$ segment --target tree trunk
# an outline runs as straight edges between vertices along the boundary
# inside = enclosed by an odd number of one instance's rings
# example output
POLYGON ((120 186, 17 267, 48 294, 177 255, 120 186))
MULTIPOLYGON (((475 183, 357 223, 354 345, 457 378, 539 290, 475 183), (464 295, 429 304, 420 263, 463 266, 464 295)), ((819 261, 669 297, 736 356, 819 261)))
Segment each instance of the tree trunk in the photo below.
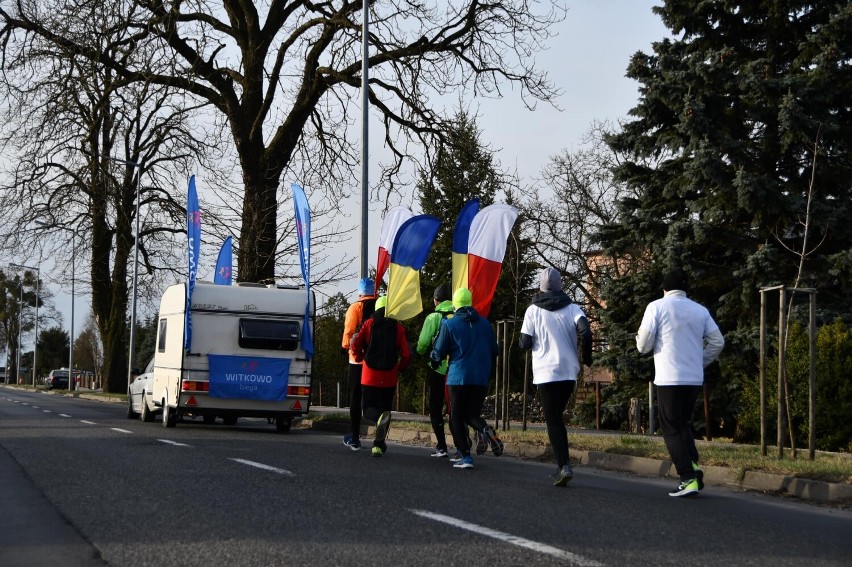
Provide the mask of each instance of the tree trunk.
POLYGON ((248 165, 244 163, 243 170, 245 192, 243 205, 242 224, 238 257, 238 280, 246 282, 260 282, 266 280, 275 280, 275 260, 277 249, 277 191, 281 172, 270 171, 261 164, 248 165))
MULTIPOLYGON (((126 330, 128 295, 127 265, 132 244, 131 219, 135 196, 134 188, 128 203, 128 198, 123 198, 119 207, 114 235, 110 230, 106 222, 106 197, 101 204, 92 202, 92 308, 103 345, 104 358, 102 370, 104 392, 122 393, 127 391, 127 357, 126 330), (112 274, 110 275, 109 258, 112 251, 113 237, 115 242, 112 274)), ((106 195, 106 190, 102 187, 102 195, 106 195)))

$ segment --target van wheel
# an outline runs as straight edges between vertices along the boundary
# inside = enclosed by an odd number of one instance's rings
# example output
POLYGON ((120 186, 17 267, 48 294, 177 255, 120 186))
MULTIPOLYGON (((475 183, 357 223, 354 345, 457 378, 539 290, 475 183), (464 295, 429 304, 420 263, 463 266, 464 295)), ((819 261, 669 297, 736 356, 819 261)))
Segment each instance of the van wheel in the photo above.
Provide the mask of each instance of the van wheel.
POLYGON ((177 418, 176 414, 164 400, 163 409, 162 421, 163 427, 172 428, 176 426, 177 422, 177 418))
POLYGON ((223 416, 223 421, 224 425, 228 426, 232 426, 236 425, 238 418, 233 416, 225 416, 224 418, 223 416))
POLYGON ((128 398, 127 411, 126 417, 129 419, 133 419, 137 417, 137 416, 136 412, 134 412, 132 404, 132 398, 130 394, 128 394, 128 398))
POLYGON ((203 419, 204 424, 210 425, 214 424, 216 420, 216 416, 214 415, 205 415, 204 414, 203 419))
POLYGON ((276 431, 279 433, 289 433, 292 425, 292 417, 277 417, 276 420, 276 431))
POLYGON ((142 398, 142 405, 141 410, 139 416, 140 421, 147 422, 152 422, 154 419, 154 415, 149 409, 145 400, 145 394, 143 391, 142 398))

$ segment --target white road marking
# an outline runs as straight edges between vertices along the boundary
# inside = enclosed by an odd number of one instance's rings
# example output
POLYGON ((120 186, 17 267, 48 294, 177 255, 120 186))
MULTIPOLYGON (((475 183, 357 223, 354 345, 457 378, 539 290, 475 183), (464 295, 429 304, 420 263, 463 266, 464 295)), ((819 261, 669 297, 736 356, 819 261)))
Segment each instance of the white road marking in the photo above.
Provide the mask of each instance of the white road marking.
POLYGON ((59 414, 59 416, 66 418, 70 418, 72 416, 65 414, 59 414))
POLYGON ((52 413, 52 411, 48 409, 44 409, 43 412, 46 413, 52 413))
POLYGON ((296 475, 290 471, 255 462, 242 459, 238 458, 230 458, 230 460, 265 470, 271 471, 276 473, 285 475, 291 477, 296 475))
POLYGON ((190 447, 190 445, 170 440, 164 439, 158 439, 160 442, 176 446, 189 447, 190 447))
POLYGON ((559 559, 567 561, 573 565, 593 567, 598 567, 604 565, 595 561, 552 546, 474 524, 455 518, 423 510, 409 509, 412 513, 425 518, 444 523, 517 546, 553 556, 559 559))
POLYGON ((29 403, 25 402, 22 402, 22 405, 29 406, 29 403))
POLYGON ((114 431, 128 434, 132 434, 134 432, 125 429, 117 428, 110 428, 114 431))
POLYGON ((96 425, 96 423, 91 421, 85 420, 81 420, 82 423, 93 425, 96 425))
POLYGON ((40 409, 40 406, 32 405, 34 406, 30 406, 35 409, 40 409))

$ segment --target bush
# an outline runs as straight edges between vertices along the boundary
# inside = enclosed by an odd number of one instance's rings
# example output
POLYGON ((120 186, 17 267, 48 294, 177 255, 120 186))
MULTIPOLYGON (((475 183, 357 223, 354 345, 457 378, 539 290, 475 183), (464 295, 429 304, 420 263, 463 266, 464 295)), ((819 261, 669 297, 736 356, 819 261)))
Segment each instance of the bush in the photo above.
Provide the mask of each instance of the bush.
MULTIPOLYGON (((852 332, 842 321, 837 320, 833 323, 822 327, 817 332, 816 400, 816 445, 818 449, 827 451, 852 450, 852 422, 849 418, 852 413, 852 332)), ((808 438, 809 370, 810 361, 808 332, 800 323, 793 323, 789 331, 786 364, 790 409, 792 416, 792 428, 797 446, 806 447, 808 438)), ((759 403, 759 375, 743 380, 739 417, 738 439, 753 442, 759 441, 760 410, 759 403)), ((766 404, 767 433, 770 440, 777 438, 777 375, 778 359, 776 354, 766 360, 766 404)))

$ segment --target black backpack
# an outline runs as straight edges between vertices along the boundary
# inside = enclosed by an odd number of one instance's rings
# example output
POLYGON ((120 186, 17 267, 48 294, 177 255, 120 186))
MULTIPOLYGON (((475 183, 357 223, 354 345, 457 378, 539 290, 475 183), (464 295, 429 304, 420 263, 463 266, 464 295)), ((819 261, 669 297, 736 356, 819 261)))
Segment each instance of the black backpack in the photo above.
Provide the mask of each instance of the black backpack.
POLYGON ((399 359, 399 350, 397 346, 397 320, 384 317, 375 317, 372 324, 369 343, 365 352, 364 361, 368 367, 378 370, 389 370, 395 368, 399 359))

